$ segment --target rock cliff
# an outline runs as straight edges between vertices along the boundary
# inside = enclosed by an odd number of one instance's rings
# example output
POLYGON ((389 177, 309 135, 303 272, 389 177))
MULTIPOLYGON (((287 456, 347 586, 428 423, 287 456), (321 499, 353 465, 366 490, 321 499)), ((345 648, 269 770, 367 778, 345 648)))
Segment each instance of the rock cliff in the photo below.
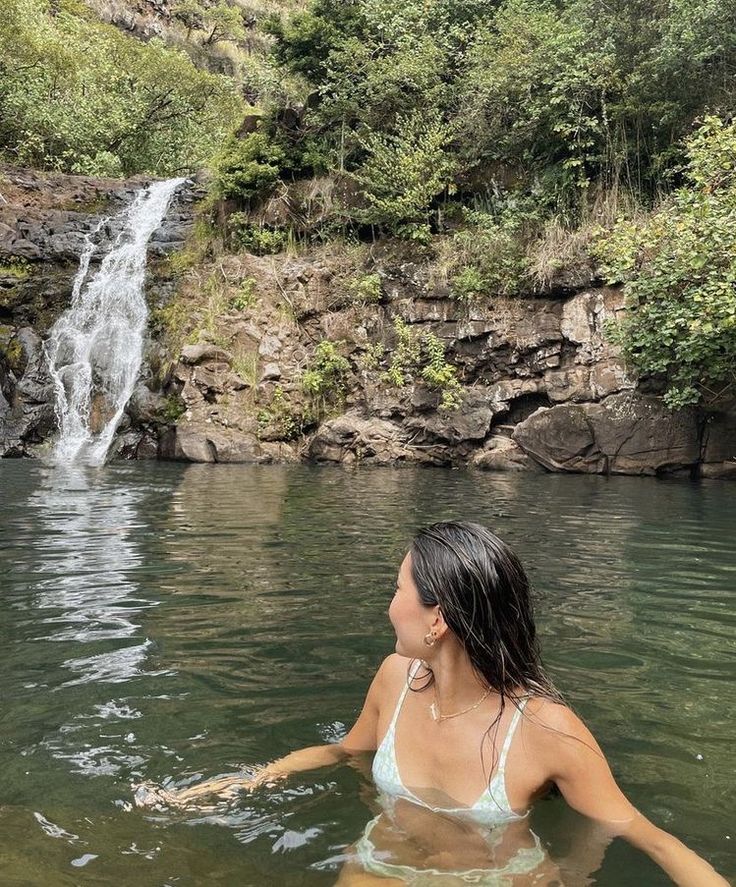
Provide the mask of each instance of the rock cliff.
MULTIPOLYGON (((604 331, 623 309, 622 292, 585 281, 546 297, 493 299, 489 305, 465 305, 455 298, 422 255, 396 243, 379 243, 354 252, 326 248, 267 256, 203 252, 195 262, 177 263, 191 233, 197 185, 184 187, 150 246, 148 293, 153 319, 146 374, 130 404, 117 449, 125 456, 210 462, 308 460, 346 464, 470 464, 480 469, 635 474, 677 474, 736 477, 736 413, 666 410, 654 389, 636 385, 604 331), (457 371, 454 409, 442 405, 442 391, 409 366, 400 381, 389 371, 398 349, 429 338, 444 349, 444 360, 457 371), (318 391, 303 384, 322 342, 331 342, 339 361, 340 378, 325 375, 318 391), (368 277, 373 281, 368 296, 355 282, 368 277), (405 321, 399 334, 394 318, 405 321)), ((53 397, 41 345, 51 323, 66 306, 85 234, 108 240, 114 235, 109 219, 145 181, 118 181, 4 170, 0 190, 0 455, 33 455, 54 429, 53 397)))

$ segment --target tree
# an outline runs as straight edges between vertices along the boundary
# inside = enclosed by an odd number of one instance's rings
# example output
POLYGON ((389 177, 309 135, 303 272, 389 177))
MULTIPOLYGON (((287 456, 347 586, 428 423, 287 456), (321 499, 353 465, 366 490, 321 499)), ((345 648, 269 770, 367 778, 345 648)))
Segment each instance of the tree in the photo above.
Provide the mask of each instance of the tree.
POLYGON ((624 282, 629 313, 614 334, 630 362, 639 372, 661 378, 665 384, 665 402, 674 407, 701 402, 715 401, 736 390, 736 125, 710 116, 687 142, 686 186, 676 191, 655 213, 641 221, 621 220, 611 234, 601 238, 598 249, 610 282, 624 282))
POLYGON ((238 8, 223 1, 207 9, 205 19, 206 28, 210 32, 203 41, 203 45, 213 45, 222 41, 239 41, 245 39, 246 34, 242 11, 238 8))
POLYGON ((361 187, 369 208, 359 215, 366 221, 400 233, 402 226, 426 223, 428 207, 432 200, 445 189, 454 172, 454 163, 447 149, 451 133, 451 129, 437 117, 427 120, 423 114, 416 112, 410 116, 399 120, 399 134, 387 135, 368 131, 362 140, 367 156, 360 168, 353 176, 361 187))
POLYGON ((0 155, 8 162, 89 174, 127 175, 140 171, 164 176, 206 164, 242 116, 245 106, 231 80, 197 70, 185 54, 167 47, 157 39, 145 44, 95 20, 90 12, 72 0, 60 0, 55 15, 44 0, 7 0, 0 30, 0 155))
POLYGON ((172 14, 174 18, 182 22, 187 29, 187 40, 190 40, 192 30, 200 30, 204 29, 204 25, 206 13, 205 8, 199 0, 181 0, 176 3, 172 9, 172 14))

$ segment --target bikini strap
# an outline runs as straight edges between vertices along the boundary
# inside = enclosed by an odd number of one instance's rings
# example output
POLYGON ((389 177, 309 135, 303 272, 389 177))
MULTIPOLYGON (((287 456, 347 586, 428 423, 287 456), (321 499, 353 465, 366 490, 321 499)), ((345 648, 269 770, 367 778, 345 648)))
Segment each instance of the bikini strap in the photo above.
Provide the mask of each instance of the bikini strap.
POLYGON ((395 729, 396 723, 405 698, 410 687, 410 683, 415 678, 418 671, 422 664, 421 660, 417 660, 410 670, 408 678, 399 697, 387 732, 395 729))
POLYGON ((520 700, 516 707, 506 734, 499 759, 497 768, 497 772, 502 773, 504 772, 507 757, 511 744, 512 740, 520 719, 529 697, 527 696, 520 700))

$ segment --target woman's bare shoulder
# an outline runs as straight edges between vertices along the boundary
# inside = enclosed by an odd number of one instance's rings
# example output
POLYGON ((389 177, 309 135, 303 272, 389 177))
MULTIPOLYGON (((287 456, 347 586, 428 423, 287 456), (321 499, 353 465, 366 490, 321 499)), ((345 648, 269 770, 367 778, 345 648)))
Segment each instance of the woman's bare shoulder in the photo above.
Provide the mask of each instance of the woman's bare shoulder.
POLYGON ((525 742, 534 747, 535 752, 554 761, 563 756, 586 754, 592 752, 597 756, 601 756, 600 747, 582 719, 568 706, 562 702, 547 698, 536 696, 530 698, 525 708, 523 727, 525 742))
POLYGON ((586 739, 590 738, 590 732, 582 721, 569 706, 562 702, 542 696, 531 696, 525 707, 524 712, 527 716, 524 720, 527 731, 533 733, 539 733, 549 743, 551 734, 556 735, 561 741, 565 738, 586 739))
POLYGON ((392 653, 385 657, 378 669, 377 676, 389 683, 394 683, 398 681, 406 681, 407 676, 412 663, 416 661, 406 657, 402 656, 397 653, 392 653))
POLYGON ((384 658, 378 669, 373 683, 376 693, 383 699, 394 699, 406 682, 410 667, 415 660, 410 659, 395 653, 393 653, 384 658))

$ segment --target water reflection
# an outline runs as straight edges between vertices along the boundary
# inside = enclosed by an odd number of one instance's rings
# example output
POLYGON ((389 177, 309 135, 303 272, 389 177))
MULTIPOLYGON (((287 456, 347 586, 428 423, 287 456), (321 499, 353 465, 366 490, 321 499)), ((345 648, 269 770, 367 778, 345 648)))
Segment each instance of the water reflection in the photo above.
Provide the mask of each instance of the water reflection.
MULTIPOLYGON (((52 628, 51 632, 36 639, 87 645, 105 641, 130 639, 140 635, 140 624, 135 620, 142 610, 155 604, 141 599, 129 572, 140 562, 140 554, 132 536, 138 525, 137 506, 141 495, 134 487, 110 485, 99 470, 70 466, 49 470, 44 477, 45 483, 27 501, 37 532, 32 538, 33 548, 35 606, 40 610, 54 613, 37 621, 52 628)), ((141 674, 150 641, 146 638, 137 644, 119 645, 85 656, 73 656, 61 663, 76 675, 61 686, 95 682, 123 682, 141 674)))
MULTIPOLYGON (((159 602, 143 596, 135 577, 145 558, 139 542, 144 528, 140 514, 141 503, 149 491, 134 484, 120 483, 108 473, 89 467, 63 466, 41 469, 38 484, 26 501, 27 544, 20 561, 26 564, 27 602, 35 615, 28 621, 34 628, 27 640, 37 649, 50 644, 55 653, 36 653, 41 660, 54 663, 54 668, 45 670, 46 684, 60 700, 50 708, 60 717, 55 730, 46 726, 41 737, 27 745, 22 753, 27 757, 42 748, 76 772, 89 776, 106 776, 138 769, 147 759, 147 751, 139 745, 130 723, 142 717, 139 709, 127 699, 101 699, 99 691, 82 692, 84 685, 124 684, 165 674, 166 670, 151 668, 147 660, 153 645, 141 626, 141 614, 159 602)), ((22 689, 31 691, 37 683, 26 680, 22 689)))

